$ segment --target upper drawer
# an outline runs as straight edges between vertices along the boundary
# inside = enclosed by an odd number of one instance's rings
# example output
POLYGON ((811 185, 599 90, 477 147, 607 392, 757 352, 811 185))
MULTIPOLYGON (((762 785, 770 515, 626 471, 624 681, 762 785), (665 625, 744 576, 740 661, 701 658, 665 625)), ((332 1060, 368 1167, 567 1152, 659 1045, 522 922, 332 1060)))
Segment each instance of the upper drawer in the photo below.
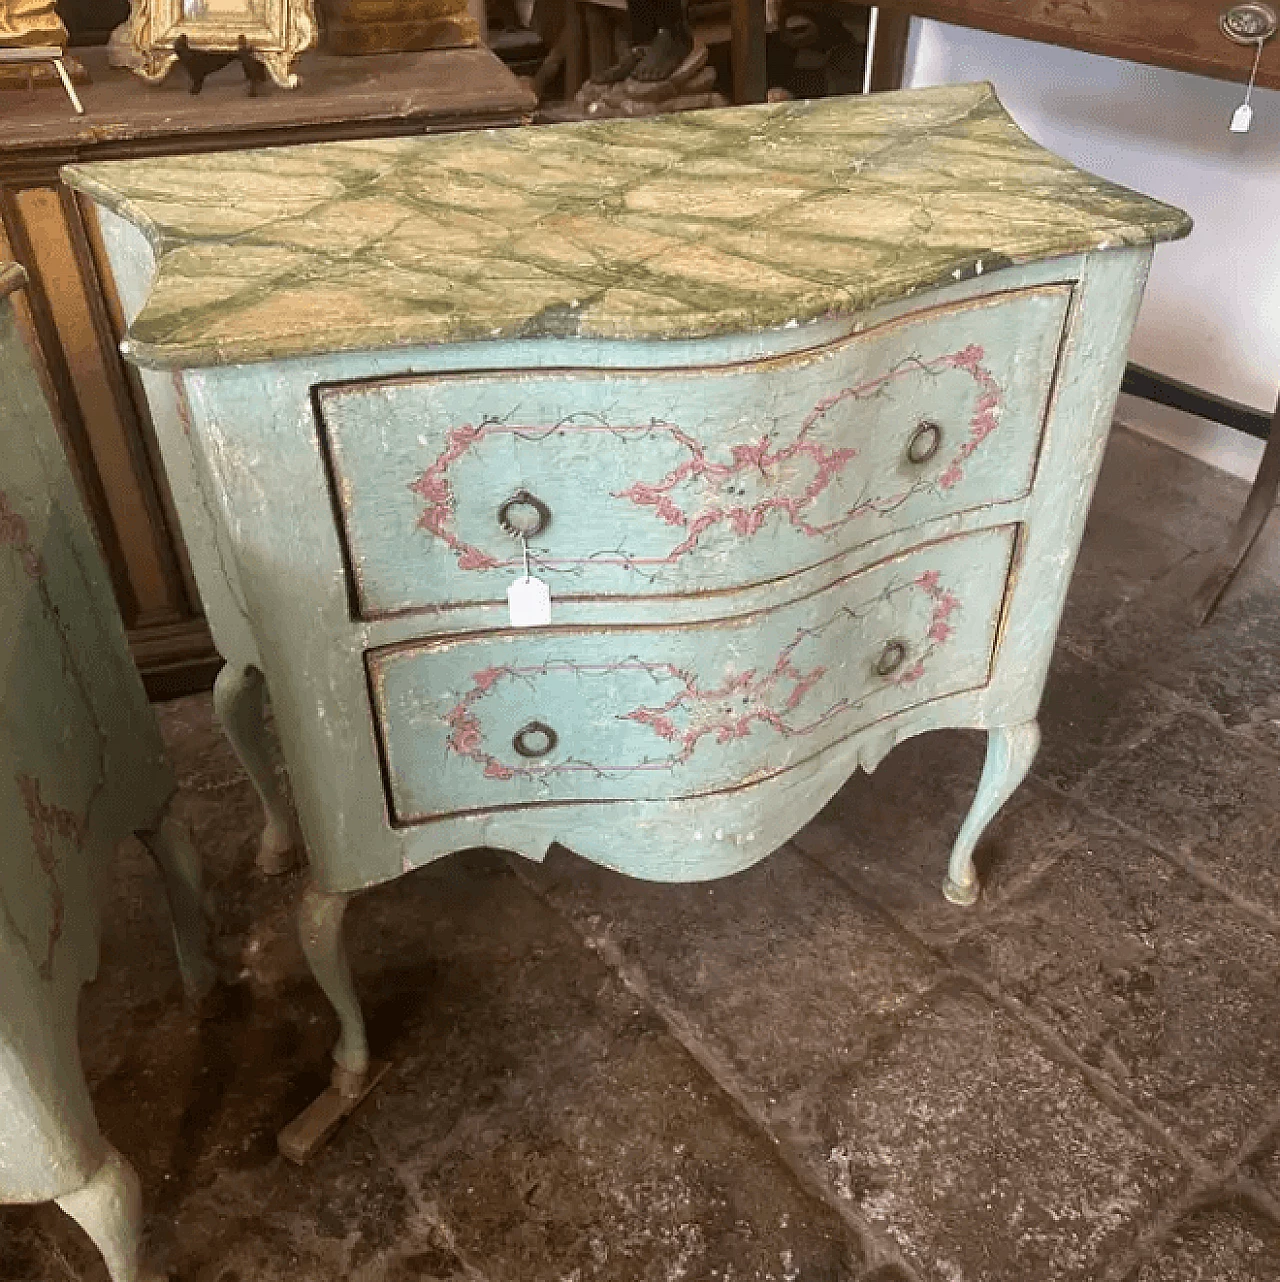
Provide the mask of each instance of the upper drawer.
POLYGON ((403 825, 494 807, 589 800, 674 799, 733 787, 781 773, 877 721, 944 696, 981 687, 989 680, 1017 527, 1006 525, 940 540, 866 568, 815 593, 747 614, 688 626, 555 628, 484 633, 399 644, 372 651, 367 658, 393 821, 403 825))
POLYGON ((1003 293, 902 318, 815 351, 743 364, 693 369, 513 371, 405 377, 320 387, 317 399, 359 616, 369 618, 445 604, 500 601, 522 561, 520 545, 502 523, 504 504, 521 491, 537 501, 506 510, 507 524, 543 522, 530 541, 530 554, 557 597, 668 595, 755 584, 791 574, 899 529, 1025 494, 1031 484, 1072 286, 1064 283, 1003 293))

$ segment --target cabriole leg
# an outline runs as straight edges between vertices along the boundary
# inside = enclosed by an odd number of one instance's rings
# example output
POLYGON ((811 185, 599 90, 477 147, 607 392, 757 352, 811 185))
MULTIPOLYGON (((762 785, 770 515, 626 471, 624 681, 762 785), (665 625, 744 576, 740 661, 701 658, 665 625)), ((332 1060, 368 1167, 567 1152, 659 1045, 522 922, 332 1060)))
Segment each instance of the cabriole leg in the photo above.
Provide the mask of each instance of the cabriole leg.
POLYGON ((257 866, 264 874, 275 875, 288 871, 297 861, 302 844, 297 822, 275 769, 265 717, 263 675, 257 668, 227 662, 220 671, 214 685, 214 704, 221 726, 260 797, 265 813, 266 822, 260 839, 257 866))
POLYGON ((173 934, 179 967, 188 1002, 197 1007, 209 995, 217 981, 217 972, 209 950, 210 924, 205 910, 201 859, 195 847, 187 824, 174 815, 172 800, 155 828, 138 831, 137 835, 150 852, 162 873, 172 920, 173 934))
POLYGON ((984 767, 975 797, 954 845, 943 889, 946 898, 957 905, 968 906, 976 902, 980 890, 973 863, 973 853, 985 830, 1014 791, 1024 780, 1034 759, 1040 740, 1038 723, 1031 721, 1013 727, 992 729, 989 733, 984 767))
POLYGON ((319 1149, 342 1121, 371 1090, 388 1066, 370 1064, 365 1028, 344 945, 342 925, 349 895, 327 893, 313 886, 308 886, 299 904, 299 931, 303 951, 311 971, 339 1017, 340 1034, 333 1052, 334 1064, 330 1087, 279 1133, 278 1141, 281 1154, 296 1162, 303 1162, 319 1149))
POLYGON ((369 1058, 364 1023, 346 954, 342 925, 349 896, 344 894, 329 894, 309 884, 303 895, 299 907, 299 930, 303 952, 314 976, 337 1013, 340 1025, 340 1035, 333 1053, 335 1064, 335 1085, 341 1089, 340 1081, 349 1082, 358 1090, 358 1081, 368 1069, 369 1058))
POLYGON ((121 1154, 109 1146, 106 1160, 88 1185, 56 1199, 59 1206, 83 1228, 103 1256, 112 1282, 160 1282, 160 1275, 140 1266, 139 1249, 142 1227, 141 1191, 137 1174, 121 1154))

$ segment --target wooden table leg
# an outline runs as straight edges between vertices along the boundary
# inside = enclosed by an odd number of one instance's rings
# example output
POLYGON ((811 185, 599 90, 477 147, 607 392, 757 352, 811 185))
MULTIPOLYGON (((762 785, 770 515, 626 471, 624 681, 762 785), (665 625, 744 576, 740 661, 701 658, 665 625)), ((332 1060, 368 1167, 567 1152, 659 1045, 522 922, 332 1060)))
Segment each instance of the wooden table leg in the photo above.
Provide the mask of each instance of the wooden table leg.
POLYGON ((1227 544, 1218 556, 1194 598, 1193 608, 1200 625, 1207 623, 1226 594, 1259 536, 1280 493, 1280 401, 1278 399, 1261 463, 1240 518, 1227 544))
POLYGON ((734 103, 741 104, 765 101, 767 90, 766 67, 766 23, 765 0, 731 0, 731 54, 734 103))
POLYGON ((869 81, 870 92, 896 90, 902 88, 910 29, 911 14, 881 8, 878 17, 874 47, 870 52, 871 62, 869 81))
POLYGON ((610 15, 594 4, 588 4, 584 11, 586 35, 586 73, 589 78, 594 78, 615 63, 613 34, 610 15))
POLYGON ((564 101, 572 101, 587 77, 584 22, 580 0, 565 0, 564 11, 565 58, 564 83, 564 101))

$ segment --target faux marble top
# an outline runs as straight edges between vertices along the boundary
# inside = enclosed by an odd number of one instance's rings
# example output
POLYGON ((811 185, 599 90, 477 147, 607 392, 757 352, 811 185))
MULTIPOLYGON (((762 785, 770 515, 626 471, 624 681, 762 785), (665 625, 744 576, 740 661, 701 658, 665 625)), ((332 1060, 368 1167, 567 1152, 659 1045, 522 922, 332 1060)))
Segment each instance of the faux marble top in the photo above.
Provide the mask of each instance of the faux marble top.
POLYGON ((1148 243, 1186 235, 1191 223, 1184 213, 1081 171, 1026 138, 986 83, 602 122, 71 165, 64 179, 144 229, 159 254, 158 278, 125 343, 129 355, 145 366, 206 365, 412 344, 513 337, 693 338, 762 329, 858 309, 1002 266, 1117 245, 1148 243))

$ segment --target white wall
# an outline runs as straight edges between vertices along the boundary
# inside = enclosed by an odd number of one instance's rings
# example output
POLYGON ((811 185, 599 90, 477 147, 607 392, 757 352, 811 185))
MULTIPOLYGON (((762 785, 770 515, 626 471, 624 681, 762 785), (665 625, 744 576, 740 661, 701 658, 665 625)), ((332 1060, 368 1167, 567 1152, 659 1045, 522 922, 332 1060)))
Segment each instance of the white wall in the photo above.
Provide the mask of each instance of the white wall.
MULTIPOLYGON (((1082 167, 1188 210, 1197 226, 1187 241, 1159 247, 1130 354, 1131 361, 1270 414, 1280 382, 1280 91, 1254 90, 1254 126, 1248 135, 1230 135, 1227 123, 1243 95, 1243 86, 926 21, 914 21, 904 83, 915 86, 974 80, 992 80, 1005 105, 1028 135, 1082 167)), ((1279 36, 1267 45, 1263 58, 1280 66, 1279 36)))

